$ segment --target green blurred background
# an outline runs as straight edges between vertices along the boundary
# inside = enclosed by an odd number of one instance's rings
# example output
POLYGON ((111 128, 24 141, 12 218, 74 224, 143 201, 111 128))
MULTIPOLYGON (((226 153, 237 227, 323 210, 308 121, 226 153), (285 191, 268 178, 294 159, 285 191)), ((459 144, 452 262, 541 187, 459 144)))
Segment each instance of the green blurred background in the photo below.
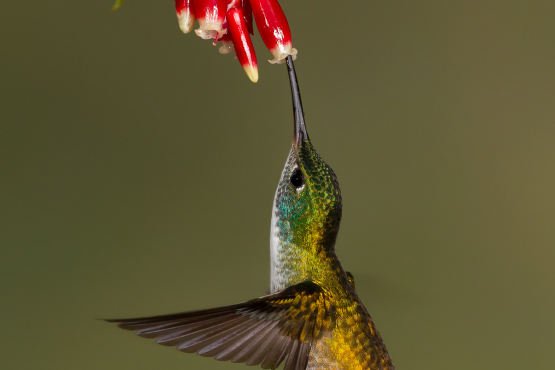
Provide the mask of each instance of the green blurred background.
MULTIPOLYGON (((2 369, 238 369, 242 366, 185 354, 158 345, 95 319, 170 313, 239 302, 264 294, 269 284, 269 229, 273 194, 291 143, 292 117, 286 68, 265 62, 272 57, 256 36, 261 81, 252 85, 231 55, 220 56, 216 48, 192 34, 184 36, 178 28, 173 2, 128 0, 117 13, 109 13, 113 0, 4 3, 0 15, 0 253, 1 319, 0 359, 2 369)), ((296 66, 303 94, 308 130, 317 150, 338 174, 344 196, 344 217, 336 249, 346 269, 354 273, 360 295, 374 318, 398 369, 553 369, 555 358, 555 1, 282 1, 299 56, 296 66)))

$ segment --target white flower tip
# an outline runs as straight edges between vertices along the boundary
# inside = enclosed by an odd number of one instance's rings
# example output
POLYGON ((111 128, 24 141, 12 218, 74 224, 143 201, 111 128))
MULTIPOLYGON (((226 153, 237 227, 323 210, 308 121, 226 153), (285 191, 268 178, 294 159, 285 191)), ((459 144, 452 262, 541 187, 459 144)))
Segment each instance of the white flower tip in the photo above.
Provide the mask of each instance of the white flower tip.
POLYGON ((296 60, 298 52, 295 48, 290 48, 292 49, 288 52, 278 52, 277 55, 278 53, 277 57, 275 52, 274 54, 275 58, 273 60, 269 60, 269 63, 274 64, 281 64, 285 63, 285 58, 287 58, 287 56, 291 55, 293 60, 296 60))
POLYGON ((217 31, 212 30, 208 30, 196 29, 195 31, 196 35, 202 38, 203 39, 215 39, 218 33, 217 31))
POLYGON ((228 29, 222 29, 223 22, 215 21, 208 21, 199 19, 199 23, 200 27, 195 32, 198 36, 204 39, 221 39, 228 29))
POLYGON ((185 11, 180 14, 178 12, 177 16, 179 24, 179 26, 183 33, 187 34, 188 33, 193 29, 195 18, 193 15, 188 12, 185 11))
POLYGON ((246 65, 242 67, 249 78, 253 83, 256 83, 258 80, 258 71, 257 67, 249 65, 246 65))

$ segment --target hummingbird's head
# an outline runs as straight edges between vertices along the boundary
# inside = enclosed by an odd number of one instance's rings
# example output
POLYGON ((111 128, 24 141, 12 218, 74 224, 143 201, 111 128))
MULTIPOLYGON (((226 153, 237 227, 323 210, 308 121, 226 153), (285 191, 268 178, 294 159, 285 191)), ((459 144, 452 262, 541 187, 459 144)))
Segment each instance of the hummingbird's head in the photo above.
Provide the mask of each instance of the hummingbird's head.
POLYGON ((335 173, 319 156, 308 139, 293 145, 282 174, 276 194, 275 203, 276 221, 280 236, 300 247, 321 250, 329 250, 333 249, 339 228, 342 212, 342 204, 340 188, 335 173))
POLYGON ((294 116, 294 131, 293 144, 281 177, 275 197, 273 228, 280 240, 280 244, 293 244, 304 249, 310 249, 314 251, 326 251, 334 248, 342 213, 342 205, 340 188, 334 171, 319 157, 311 143, 306 130, 298 86, 292 61, 287 58, 293 98, 294 116))

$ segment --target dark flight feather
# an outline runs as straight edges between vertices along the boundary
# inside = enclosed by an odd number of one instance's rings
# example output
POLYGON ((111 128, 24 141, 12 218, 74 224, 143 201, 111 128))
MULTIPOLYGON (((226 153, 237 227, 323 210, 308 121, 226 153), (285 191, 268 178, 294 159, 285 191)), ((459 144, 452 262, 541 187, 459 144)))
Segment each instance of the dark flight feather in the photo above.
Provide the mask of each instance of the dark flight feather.
POLYGON ((284 370, 304 370, 307 366, 312 343, 325 333, 324 327, 317 324, 316 317, 327 318, 331 315, 331 310, 327 309, 325 293, 318 284, 311 282, 303 282, 279 292, 238 304, 205 310, 142 318, 105 320, 117 324, 123 329, 137 332, 138 336, 154 339, 160 344, 174 347, 183 352, 199 354, 206 357, 214 357, 218 360, 242 363, 249 365, 261 365, 263 369, 275 369, 285 360, 284 370))

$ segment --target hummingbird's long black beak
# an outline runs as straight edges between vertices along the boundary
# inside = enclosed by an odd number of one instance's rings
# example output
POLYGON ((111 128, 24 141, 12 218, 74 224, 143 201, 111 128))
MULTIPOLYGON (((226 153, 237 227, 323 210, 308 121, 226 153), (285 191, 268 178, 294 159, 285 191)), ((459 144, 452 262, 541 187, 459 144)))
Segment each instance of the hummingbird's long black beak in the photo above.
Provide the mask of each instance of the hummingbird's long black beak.
POLYGON ((289 77, 291 89, 293 107, 294 119, 294 136, 293 143, 297 149, 303 142, 309 140, 308 133, 307 133, 304 119, 304 115, 298 82, 292 57, 288 56, 286 59, 286 61, 289 77))

